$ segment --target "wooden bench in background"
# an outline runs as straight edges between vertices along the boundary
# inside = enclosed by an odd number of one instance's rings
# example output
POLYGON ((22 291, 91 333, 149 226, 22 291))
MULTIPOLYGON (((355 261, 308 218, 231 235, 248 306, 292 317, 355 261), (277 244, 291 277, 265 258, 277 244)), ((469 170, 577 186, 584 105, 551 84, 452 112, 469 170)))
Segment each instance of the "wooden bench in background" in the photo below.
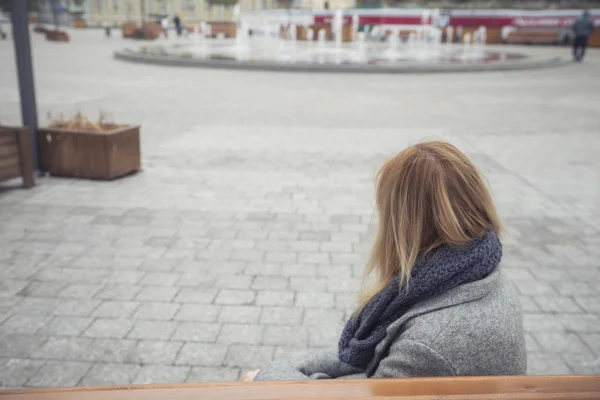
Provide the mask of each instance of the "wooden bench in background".
POLYGON ((524 29, 510 32, 507 37, 506 42, 513 44, 557 44, 559 40, 558 33, 556 30, 532 30, 524 29))
POLYGON ((29 188, 34 185, 33 173, 33 163, 29 138, 27 128, 20 128, 0 126, 0 181, 21 177, 23 180, 23 187, 29 188))
POLYGON ((600 375, 582 375, 580 376, 539 376, 493 377, 425 378, 395 379, 329 380, 284 382, 249 382, 164 385, 148 385, 86 388, 16 390, 0 391, 0 400, 176 400, 180 399, 199 400, 236 400, 285 399, 289 400, 312 399, 346 399, 365 400, 369 399, 426 400, 571 400, 600 400, 600 375))

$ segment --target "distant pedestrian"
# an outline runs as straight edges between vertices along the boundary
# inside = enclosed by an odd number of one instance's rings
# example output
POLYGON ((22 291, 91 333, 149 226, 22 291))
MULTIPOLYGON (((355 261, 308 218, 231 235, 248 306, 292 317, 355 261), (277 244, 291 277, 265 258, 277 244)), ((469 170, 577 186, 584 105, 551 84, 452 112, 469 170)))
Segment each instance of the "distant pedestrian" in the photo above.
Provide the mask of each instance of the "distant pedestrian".
POLYGON ((164 37, 167 38, 168 38, 169 21, 170 20, 166 17, 161 20, 161 24, 163 28, 164 33, 164 37))
POLYGON ((178 15, 175 15, 173 19, 173 20, 177 34, 177 36, 181 36, 182 31, 181 22, 181 21, 178 15))
POLYGON ((575 35, 573 45, 573 53, 574 61, 578 62, 583 60, 585 53, 586 48, 588 44, 588 39, 594 29, 594 23, 592 18, 588 10, 584 10, 583 14, 573 23, 572 29, 575 35))

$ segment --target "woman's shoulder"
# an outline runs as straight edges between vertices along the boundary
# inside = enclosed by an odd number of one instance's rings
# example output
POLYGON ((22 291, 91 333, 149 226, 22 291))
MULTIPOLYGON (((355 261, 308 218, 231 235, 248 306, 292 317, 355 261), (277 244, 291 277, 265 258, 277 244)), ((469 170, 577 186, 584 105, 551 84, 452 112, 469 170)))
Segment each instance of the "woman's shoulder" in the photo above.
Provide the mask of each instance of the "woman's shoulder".
POLYGON ((508 373, 524 373, 526 359, 522 315, 518 295, 512 284, 500 273, 493 288, 484 296, 419 315, 406 323, 406 328, 397 339, 416 340, 430 347, 449 361, 463 375, 482 374, 487 371, 497 374, 508 373))

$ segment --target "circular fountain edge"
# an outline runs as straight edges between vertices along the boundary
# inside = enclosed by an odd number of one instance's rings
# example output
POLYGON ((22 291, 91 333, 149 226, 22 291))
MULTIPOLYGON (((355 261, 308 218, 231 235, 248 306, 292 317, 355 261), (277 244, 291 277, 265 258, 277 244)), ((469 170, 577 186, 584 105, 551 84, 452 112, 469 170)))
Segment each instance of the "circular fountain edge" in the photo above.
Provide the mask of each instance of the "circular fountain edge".
POLYGON ((372 73, 385 74, 418 73, 474 72, 522 70, 555 67, 570 64, 569 61, 559 58, 526 58, 521 60, 501 63, 444 64, 425 63, 394 65, 334 64, 304 64, 282 63, 259 61, 240 61, 188 58, 170 55, 160 55, 139 53, 128 49, 114 51, 114 58, 119 60, 147 64, 170 66, 224 69, 287 72, 315 72, 338 73, 372 73))

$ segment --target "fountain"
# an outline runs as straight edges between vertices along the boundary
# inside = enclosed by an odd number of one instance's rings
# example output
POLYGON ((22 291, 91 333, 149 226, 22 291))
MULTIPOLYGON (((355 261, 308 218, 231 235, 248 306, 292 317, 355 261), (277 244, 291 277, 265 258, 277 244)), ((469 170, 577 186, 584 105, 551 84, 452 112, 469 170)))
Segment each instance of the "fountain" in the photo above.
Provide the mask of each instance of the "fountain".
MULTIPOLYGON (((388 43, 381 43, 384 33, 380 25, 365 26, 363 32, 358 32, 360 17, 356 14, 351 15, 351 43, 346 45, 343 41, 344 14, 342 10, 336 10, 331 15, 331 38, 326 29, 311 30, 309 20, 288 18, 289 24, 285 37, 280 36, 281 26, 286 23, 273 21, 267 14, 254 19, 240 20, 235 39, 227 39, 221 34, 212 40, 210 25, 203 22, 198 37, 185 44, 155 46, 161 51, 149 51, 147 45, 143 51, 144 62, 160 62, 159 55, 169 56, 169 63, 176 63, 177 57, 185 57, 186 65, 195 64, 205 66, 226 65, 230 68, 305 69, 312 70, 314 66, 332 71, 349 69, 362 71, 391 70, 446 69, 454 70, 464 65, 471 69, 473 65, 488 65, 509 63, 526 58, 519 54, 486 49, 486 29, 482 26, 474 32, 463 35, 463 28, 459 26, 446 28, 447 45, 441 46, 443 33, 439 26, 440 10, 423 10, 419 24, 411 28, 405 44, 401 41, 400 30, 405 27, 386 27, 385 34, 388 43), (297 38, 298 27, 295 23, 301 23, 307 36, 297 38), (454 40, 464 45, 452 45, 454 40), (254 34, 249 36, 250 28, 254 34)), ((116 54, 117 58, 133 60, 140 51, 125 50, 116 54)))

